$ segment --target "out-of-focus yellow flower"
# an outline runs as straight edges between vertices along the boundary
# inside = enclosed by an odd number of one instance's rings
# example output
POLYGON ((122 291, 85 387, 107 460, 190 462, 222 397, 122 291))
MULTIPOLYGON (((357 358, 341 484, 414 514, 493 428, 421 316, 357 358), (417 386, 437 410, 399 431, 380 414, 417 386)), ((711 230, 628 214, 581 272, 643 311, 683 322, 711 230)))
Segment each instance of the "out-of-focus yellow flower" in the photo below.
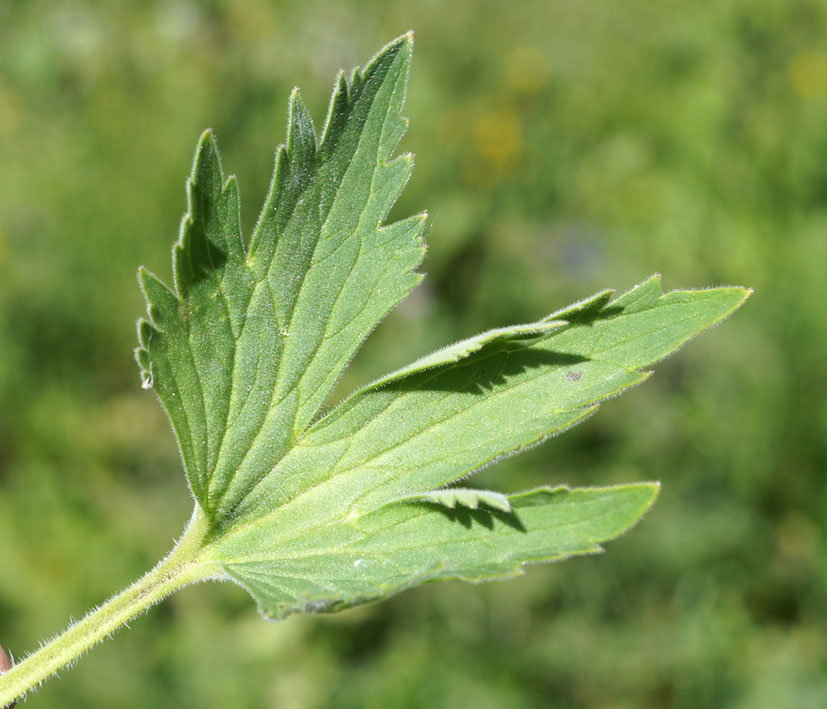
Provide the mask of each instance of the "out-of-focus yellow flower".
POLYGON ((788 79, 791 87, 795 93, 803 98, 815 98, 827 95, 827 53, 816 51, 803 51, 795 55, 788 64, 788 79))
POLYGON ((492 110, 482 114, 476 118, 473 128, 473 133, 476 149, 486 165, 497 173, 503 172, 517 160, 522 153, 524 145, 521 125, 516 115, 512 112, 504 110, 492 110))
POLYGON ((531 94, 539 92, 547 85, 550 73, 550 68, 548 60, 544 53, 535 47, 517 47, 509 55, 506 61, 506 82, 509 87, 518 93, 531 94))

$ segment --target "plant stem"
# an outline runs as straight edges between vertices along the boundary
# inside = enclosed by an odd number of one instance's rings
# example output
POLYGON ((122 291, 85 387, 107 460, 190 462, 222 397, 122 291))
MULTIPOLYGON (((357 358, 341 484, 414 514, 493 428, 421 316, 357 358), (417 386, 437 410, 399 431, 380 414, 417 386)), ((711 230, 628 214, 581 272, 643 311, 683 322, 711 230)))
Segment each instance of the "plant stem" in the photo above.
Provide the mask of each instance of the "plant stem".
POLYGON ((197 559, 208 530, 208 522, 197 504, 193 515, 182 536, 168 556, 143 577, 101 606, 89 612, 86 616, 22 661, 0 676, 0 708, 5 706, 45 680, 132 619, 179 589, 190 584, 223 576, 223 573, 215 562, 204 562, 197 559))

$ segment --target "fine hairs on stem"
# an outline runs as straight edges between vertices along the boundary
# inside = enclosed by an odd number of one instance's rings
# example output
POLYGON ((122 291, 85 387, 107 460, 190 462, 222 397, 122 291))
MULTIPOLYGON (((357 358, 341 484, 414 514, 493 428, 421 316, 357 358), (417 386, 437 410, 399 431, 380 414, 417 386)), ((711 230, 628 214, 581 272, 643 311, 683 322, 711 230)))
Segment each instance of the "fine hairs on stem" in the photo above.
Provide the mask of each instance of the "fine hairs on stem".
MULTIPOLYGON (((0 675, 11 669, 12 665, 12 661, 4 649, 2 645, 0 645, 0 675)), ((16 700, 6 705, 4 709, 11 709, 16 705, 16 700)))

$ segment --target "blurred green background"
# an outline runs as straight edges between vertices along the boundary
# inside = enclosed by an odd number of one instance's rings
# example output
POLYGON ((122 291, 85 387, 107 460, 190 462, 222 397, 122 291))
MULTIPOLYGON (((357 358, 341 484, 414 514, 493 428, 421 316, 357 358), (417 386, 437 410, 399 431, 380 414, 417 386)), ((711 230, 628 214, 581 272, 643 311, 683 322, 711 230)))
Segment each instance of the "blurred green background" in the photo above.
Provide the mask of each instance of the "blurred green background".
POLYGON ((429 209, 427 280, 376 332, 342 384, 353 387, 437 346, 487 327, 532 319, 605 287, 627 288, 658 270, 666 288, 723 284, 752 285, 756 294, 740 313, 660 366, 655 377, 567 435, 483 472, 478 482, 506 491, 547 483, 598 484, 659 478, 664 492, 644 522, 600 556, 531 569, 521 580, 479 586, 441 584, 410 591, 386 603, 337 615, 265 623, 241 588, 212 585, 184 590, 47 685, 25 706, 40 707, 617 707, 827 707, 827 396, 827 317, 823 303, 827 242, 827 5, 820 1, 667 2, 555 1, 289 2, 80 2, 0 0, 0 641, 19 656, 152 566, 180 532, 191 507, 174 442, 159 404, 141 386, 132 357, 134 322, 144 309, 134 275, 140 263, 169 279, 169 252, 184 206, 183 184, 200 130, 215 128, 227 170, 239 175, 247 234, 266 190, 275 145, 283 140, 287 93, 297 83, 320 125, 336 70, 363 62, 387 41, 412 27, 417 43, 407 111, 412 127, 402 147, 417 154, 417 168, 394 216, 429 209))

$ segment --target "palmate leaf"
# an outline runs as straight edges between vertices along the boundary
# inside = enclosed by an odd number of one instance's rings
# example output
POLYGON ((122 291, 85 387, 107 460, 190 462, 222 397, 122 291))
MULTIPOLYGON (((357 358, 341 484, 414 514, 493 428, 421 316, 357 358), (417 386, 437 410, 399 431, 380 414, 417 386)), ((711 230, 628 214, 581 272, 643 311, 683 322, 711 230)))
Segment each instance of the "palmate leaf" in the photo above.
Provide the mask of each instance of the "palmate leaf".
POLYGON ((524 565, 593 553, 638 522, 658 494, 657 482, 598 488, 545 487, 512 494, 456 486, 458 481, 502 457, 509 456, 584 420, 606 399, 647 379, 647 368, 738 308, 750 293, 741 287, 663 293, 656 275, 614 300, 608 290, 530 323, 494 329, 433 352, 359 390, 329 411, 322 409, 340 375, 368 333, 419 281, 424 214, 385 225, 386 216, 411 173, 411 155, 392 156, 407 124, 401 116, 413 41, 407 34, 386 46, 364 69, 338 78, 320 139, 296 90, 290 97, 286 144, 277 151, 274 177, 249 245, 241 238, 237 182, 224 176, 212 134, 201 136, 187 188, 188 207, 173 254, 173 289, 143 268, 138 275, 148 304, 148 318, 140 321, 137 357, 145 388, 154 387, 172 423, 195 504, 189 524, 171 552, 150 571, 0 676, 0 707, 14 701, 157 602, 190 583, 229 579, 249 590, 265 616, 280 618, 296 612, 333 611, 385 597, 414 585, 450 578, 474 582, 520 574, 524 565))
POLYGON ((386 46, 364 69, 338 78, 320 139, 296 91, 290 97, 287 142, 277 153, 275 175, 248 248, 240 234, 238 190, 234 178, 225 179, 211 134, 202 135, 187 188, 188 208, 173 255, 173 290, 144 269, 139 276, 148 304, 148 319, 140 322, 137 356, 146 387, 154 386, 175 430, 196 508, 209 527, 197 558, 249 590, 265 615, 281 617, 296 611, 333 610, 382 597, 415 584, 449 577, 474 581, 519 573, 522 564, 592 553, 635 523, 654 500, 658 485, 650 483, 591 489, 546 488, 509 495, 486 490, 446 487, 495 460, 532 445, 585 419, 603 400, 647 379, 646 368, 737 308, 749 294, 741 288, 661 293, 659 277, 653 277, 614 301, 609 290, 532 323, 495 329, 434 352, 358 391, 323 416, 324 401, 365 336, 419 281, 424 214, 387 225, 383 221, 411 173, 411 155, 391 156, 406 126, 401 114, 412 48, 410 34, 386 46))

